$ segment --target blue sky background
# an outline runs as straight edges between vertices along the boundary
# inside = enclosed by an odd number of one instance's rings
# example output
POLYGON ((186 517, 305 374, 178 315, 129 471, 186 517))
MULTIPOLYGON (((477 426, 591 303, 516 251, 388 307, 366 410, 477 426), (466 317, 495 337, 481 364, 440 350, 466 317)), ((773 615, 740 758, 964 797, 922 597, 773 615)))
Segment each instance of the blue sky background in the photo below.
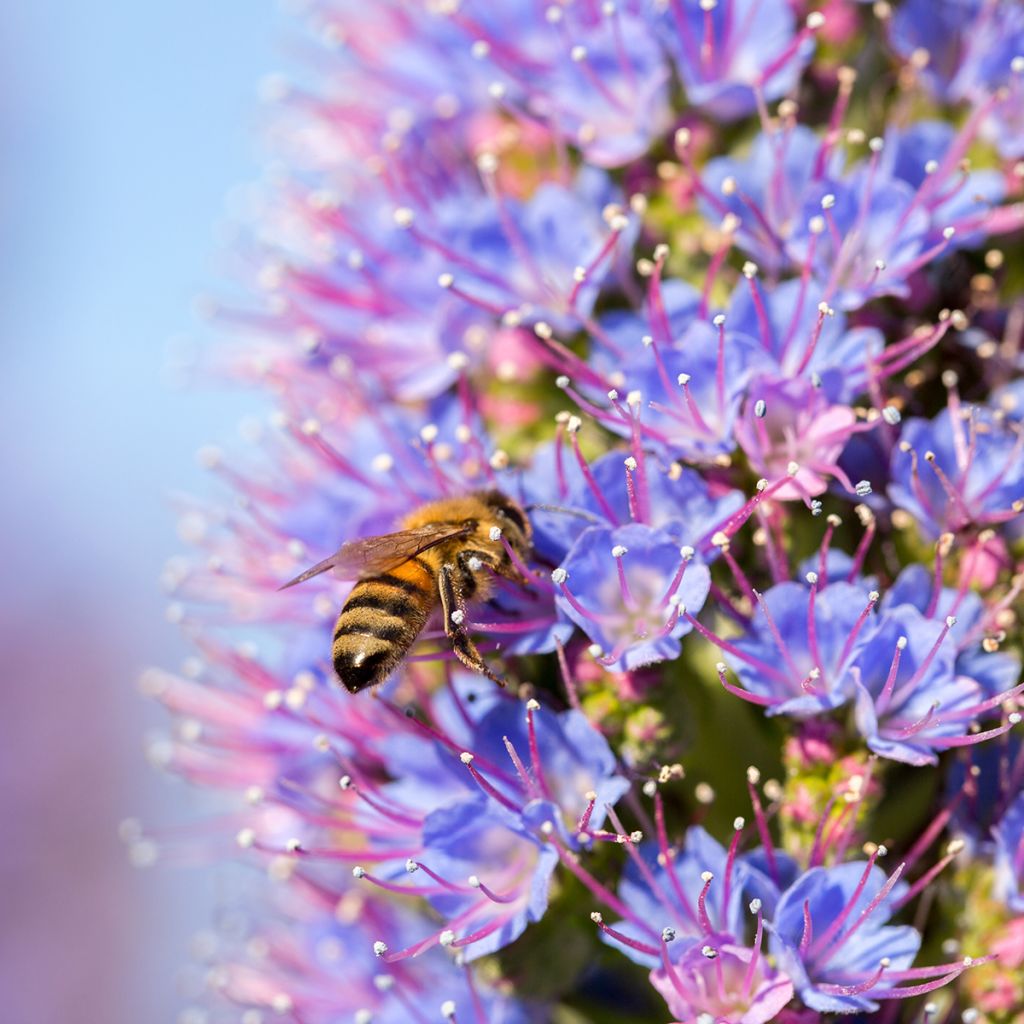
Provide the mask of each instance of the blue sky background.
POLYGON ((217 226, 229 188, 256 176, 260 165, 258 82, 280 66, 294 24, 269 0, 37 0, 4 7, 0 27, 0 376, 3 382, 0 523, 0 592, 6 671, 0 762, 0 820, 13 839, 0 859, 0 888, 19 897, 0 922, 0 976, 5 1024, 55 1024, 73 1019, 100 1024, 176 1021, 181 1005, 174 989, 190 931, 206 922, 222 884, 214 874, 163 869, 141 874, 128 869, 115 835, 118 820, 133 813, 151 822, 184 820, 193 812, 194 794, 153 774, 141 756, 142 734, 162 719, 136 694, 136 676, 148 662, 175 667, 185 650, 167 622, 157 579, 165 557, 180 549, 165 497, 170 490, 204 491, 211 486, 193 457, 204 441, 232 439, 240 416, 255 405, 251 396, 172 391, 164 373, 168 339, 198 329, 191 311, 195 295, 217 289, 217 226))

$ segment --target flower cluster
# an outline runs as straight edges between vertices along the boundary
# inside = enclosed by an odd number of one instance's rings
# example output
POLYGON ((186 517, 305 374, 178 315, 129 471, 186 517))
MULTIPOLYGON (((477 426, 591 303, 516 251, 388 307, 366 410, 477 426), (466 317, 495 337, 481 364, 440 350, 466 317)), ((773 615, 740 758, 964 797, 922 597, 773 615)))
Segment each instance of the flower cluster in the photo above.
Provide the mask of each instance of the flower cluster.
POLYGON ((135 862, 240 857, 268 879, 198 949, 207 982, 188 1018, 218 1024, 564 1020, 819 1024, 845 1013, 865 1021, 1014 1022, 1024 1014, 1024 762, 1019 623, 1024 577, 1024 365, 1019 271, 1024 205, 1024 18, 1010 0, 807 4, 799 0, 313 1, 304 7, 315 56, 293 81, 269 83, 277 172, 251 191, 238 241, 246 298, 214 307, 218 338, 194 369, 260 388, 276 406, 267 423, 246 423, 244 447, 202 450, 220 496, 181 505, 181 531, 192 552, 168 564, 165 581, 194 652, 178 672, 148 671, 143 688, 167 708, 175 727, 149 747, 154 762, 227 798, 220 818, 180 833, 124 826, 135 862), (387 668, 373 689, 346 694, 335 675, 339 652, 387 668), (477 518, 422 517, 448 498, 480 502, 477 518))

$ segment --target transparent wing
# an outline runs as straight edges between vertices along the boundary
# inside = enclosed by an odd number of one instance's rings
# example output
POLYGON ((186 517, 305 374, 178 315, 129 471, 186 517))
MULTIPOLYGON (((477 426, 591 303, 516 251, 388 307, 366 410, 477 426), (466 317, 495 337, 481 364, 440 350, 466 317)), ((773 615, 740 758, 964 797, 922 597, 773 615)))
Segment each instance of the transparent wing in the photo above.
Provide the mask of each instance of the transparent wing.
POLYGON ((366 538, 344 544, 333 554, 281 586, 280 590, 288 588, 333 569, 340 578, 356 579, 366 575, 384 572, 408 560, 418 554, 445 541, 472 533, 472 527, 456 523, 433 523, 393 533, 366 538))

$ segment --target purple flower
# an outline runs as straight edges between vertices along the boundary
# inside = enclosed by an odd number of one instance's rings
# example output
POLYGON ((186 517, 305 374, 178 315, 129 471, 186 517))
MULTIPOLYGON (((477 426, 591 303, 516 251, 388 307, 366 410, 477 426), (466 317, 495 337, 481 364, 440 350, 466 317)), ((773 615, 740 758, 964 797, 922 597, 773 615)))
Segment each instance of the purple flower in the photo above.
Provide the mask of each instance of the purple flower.
POLYGON ((759 136, 748 159, 720 158, 709 163, 701 180, 702 206, 719 217, 731 214, 739 224, 737 239, 747 252, 773 275, 792 270, 814 278, 813 300, 852 310, 879 294, 907 295, 909 277, 948 248, 975 242, 996 231, 1012 230, 1019 218, 1012 210, 1004 215, 994 207, 1005 195, 1000 176, 985 172, 967 173, 957 167, 970 140, 970 128, 957 135, 946 126, 927 122, 870 141, 866 159, 846 169, 829 139, 820 140, 807 129, 794 125, 772 136, 759 136))
POLYGON ((1024 793, 1020 793, 993 830, 995 845, 995 870, 996 874, 995 895, 1006 903, 1013 914, 1024 914, 1024 793))
POLYGON ((972 680, 979 685, 985 697, 994 697, 1012 689, 1020 677, 1020 661, 1013 653, 990 650, 986 640, 999 632, 996 620, 998 611, 1007 604, 1007 598, 1001 599, 995 607, 989 607, 979 594, 963 585, 958 589, 940 586, 924 566, 908 565, 882 598, 882 611, 902 605, 912 606, 932 620, 940 623, 950 616, 955 616, 955 623, 949 633, 956 650, 955 672, 957 676, 972 680))
POLYGON ((482 978, 475 978, 437 949, 420 957, 383 966, 372 954, 372 936, 382 931, 395 935, 410 934, 423 924, 389 900, 360 898, 353 894, 335 906, 313 885, 293 894, 288 903, 290 914, 285 920, 260 924, 242 936, 224 935, 211 955, 208 969, 217 982, 209 987, 214 995, 203 1019, 218 1022, 259 1022, 267 1016, 295 1017, 311 1024, 331 1024, 342 1019, 360 1024, 404 1024, 411 1016, 426 1020, 457 1019, 479 1024, 523 1024, 540 1019, 542 1009, 508 997, 482 978))
POLYGON ((808 26, 797 31, 792 8, 785 0, 727 0, 699 4, 670 0, 660 16, 660 35, 667 39, 689 102, 717 120, 733 121, 755 110, 757 91, 766 100, 776 99, 792 91, 813 50, 812 31, 820 24, 816 18, 808 19, 808 26))
POLYGON ((933 539, 941 533, 1001 524, 1016 518, 1024 507, 1024 434, 982 406, 962 406, 955 399, 931 421, 916 419, 905 421, 899 445, 892 455, 889 495, 895 505, 911 513, 924 535, 933 539))
POLYGON ((898 873, 888 878, 872 861, 812 868, 800 876, 781 896, 771 931, 770 948, 781 969, 792 978, 797 993, 806 1005, 820 1012, 843 1013, 878 1009, 878 999, 891 997, 895 981, 911 967, 922 939, 914 927, 887 925, 906 886, 898 881, 898 873))
POLYGON ((863 632, 871 633, 875 626, 870 618, 879 594, 847 582, 831 583, 820 589, 786 581, 765 592, 750 628, 726 647, 726 657, 747 693, 770 714, 788 714, 805 717, 825 712, 844 704, 853 694, 854 670, 857 654, 864 641, 863 632))
MULTIPOLYGON (((392 771, 405 767, 396 782, 377 788, 369 776, 352 775, 345 786, 369 806, 352 821, 366 849, 347 858, 360 861, 353 870, 355 877, 389 891, 424 896, 446 922, 443 927, 398 951, 386 936, 382 956, 389 962, 412 956, 436 944, 461 950, 469 960, 491 953, 517 938, 531 921, 539 920, 546 909, 551 876, 560 860, 580 845, 578 837, 601 825, 607 807, 613 805, 629 785, 616 772, 616 762, 605 741, 577 711, 541 713, 536 701, 528 702, 525 718, 518 702, 502 697, 485 701, 476 719, 457 696, 453 708, 462 707, 460 716, 452 718, 452 732, 411 727, 403 743, 412 745, 387 757, 392 771), (396 880, 404 875, 418 880, 412 886, 396 880), (371 872, 362 865, 376 862, 381 866, 371 872)), ((301 845, 303 855, 317 856, 301 845)))
POLYGON ((712 1020, 729 1024, 769 1024, 793 998, 793 984, 789 977, 771 967, 758 950, 723 942, 714 946, 690 945, 679 955, 651 973, 651 983, 663 996, 672 1014, 681 1020, 712 1020))
POLYGON ((892 18, 889 36, 890 44, 896 53, 908 60, 925 53, 927 61, 915 60, 916 75, 934 96, 947 102, 967 101, 982 112, 982 133, 994 142, 1003 156, 1013 159, 1024 155, 1021 128, 1021 79, 1024 69, 1015 65, 1024 52, 1024 12, 1011 0, 908 0, 897 8, 892 18), (1008 89, 1008 95, 997 96, 999 87, 1008 89))
MULTIPOLYGON (((750 898, 749 888, 756 872, 736 857, 735 846, 728 852, 702 828, 695 826, 687 830, 685 844, 681 850, 666 850, 659 843, 648 842, 629 848, 630 858, 618 889, 621 909, 629 915, 616 923, 612 931, 603 928, 602 939, 617 946, 633 961, 655 969, 662 963, 660 945, 665 929, 685 950, 727 935, 742 938, 745 930, 745 900, 750 898)), ((769 880, 758 877, 758 883, 771 887, 769 880)))
POLYGON ((581 627, 597 648, 596 654, 603 664, 616 670, 628 670, 679 656, 679 639, 693 628, 682 612, 694 613, 702 607, 710 589, 710 575, 706 566, 692 561, 693 549, 682 549, 667 528, 654 529, 639 522, 614 528, 592 527, 581 535, 551 579, 562 589, 557 601, 561 613, 581 627))

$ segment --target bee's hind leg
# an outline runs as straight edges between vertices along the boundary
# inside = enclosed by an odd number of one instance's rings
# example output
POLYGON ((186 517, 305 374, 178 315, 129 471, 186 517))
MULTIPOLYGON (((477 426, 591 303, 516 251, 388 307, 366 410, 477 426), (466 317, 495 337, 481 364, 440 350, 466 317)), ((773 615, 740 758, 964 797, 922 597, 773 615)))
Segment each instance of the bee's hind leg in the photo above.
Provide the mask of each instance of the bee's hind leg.
POLYGON ((454 566, 445 563, 438 574, 438 587, 446 636, 451 640, 453 651, 460 662, 468 668, 486 677, 504 688, 506 682, 489 669, 469 635, 465 625, 465 609, 454 566))

